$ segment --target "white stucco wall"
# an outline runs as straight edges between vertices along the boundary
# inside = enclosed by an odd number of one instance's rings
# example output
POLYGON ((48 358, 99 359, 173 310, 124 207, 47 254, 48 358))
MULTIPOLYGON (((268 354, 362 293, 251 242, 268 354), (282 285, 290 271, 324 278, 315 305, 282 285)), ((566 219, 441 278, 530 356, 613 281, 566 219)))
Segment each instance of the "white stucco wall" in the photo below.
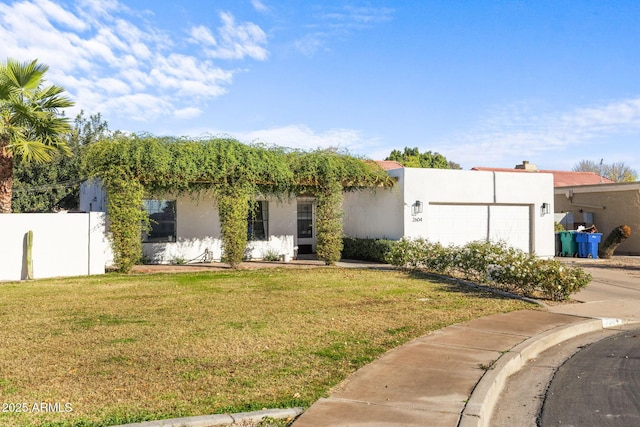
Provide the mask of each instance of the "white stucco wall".
POLYGON ((26 235, 29 230, 33 231, 32 262, 34 279, 64 276, 72 276, 104 274, 107 254, 107 242, 105 236, 105 213, 66 213, 50 214, 44 213, 22 214, 8 214, 0 215, 0 228, 2 235, 2 245, 0 245, 0 280, 20 280, 26 278, 26 235))
MULTIPOLYGON (((175 242, 143 243, 143 254, 147 262, 163 264, 182 262, 196 262, 203 261, 206 256, 215 261, 220 261, 222 257, 221 231, 217 205, 212 195, 205 195, 201 197, 192 197, 188 195, 172 196, 154 196, 154 198, 176 200, 177 237, 175 242)), ((247 259, 262 259, 269 254, 278 254, 289 260, 294 257, 294 238, 296 227, 296 199, 279 200, 275 198, 259 198, 269 202, 269 239, 264 241, 256 241, 248 242, 246 255, 247 259)))
POLYGON ((177 235, 180 240, 187 241, 193 239, 200 239, 204 236, 220 237, 220 226, 218 210, 214 200, 211 196, 207 197, 198 198, 187 195, 180 196, 172 196, 162 197, 168 200, 176 199, 177 231, 177 235))
POLYGON ((398 181, 392 189, 385 189, 381 188, 345 193, 343 203, 343 228, 345 236, 356 238, 380 238, 397 240, 403 237, 403 204, 402 183, 398 181))

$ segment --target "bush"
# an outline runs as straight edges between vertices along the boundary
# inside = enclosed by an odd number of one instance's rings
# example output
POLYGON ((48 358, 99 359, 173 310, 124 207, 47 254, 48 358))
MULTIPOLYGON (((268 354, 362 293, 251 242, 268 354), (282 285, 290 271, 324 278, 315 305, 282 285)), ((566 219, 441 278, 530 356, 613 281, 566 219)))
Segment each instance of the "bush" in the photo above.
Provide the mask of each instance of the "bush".
POLYGON ((265 261, 271 262, 280 261, 281 257, 279 253, 275 250, 269 249, 263 255, 262 260, 265 261))
POLYGON ((591 276, 578 267, 568 267, 559 261, 542 259, 518 249, 507 246, 505 242, 473 241, 461 247, 451 246, 447 247, 421 239, 412 240, 403 239, 394 244, 387 260, 393 265, 407 269, 418 269, 440 274, 445 274, 481 283, 529 297, 542 297, 553 300, 564 300, 590 282, 591 276))
POLYGON ((344 237, 343 240, 342 258, 377 262, 387 262, 387 258, 392 249, 392 248, 396 241, 384 239, 374 239, 348 238, 344 237))
POLYGON ((391 264, 406 269, 423 269, 440 274, 447 274, 453 266, 455 253, 451 247, 445 247, 438 243, 433 243, 423 239, 409 240, 405 238, 395 243, 386 260, 391 264))

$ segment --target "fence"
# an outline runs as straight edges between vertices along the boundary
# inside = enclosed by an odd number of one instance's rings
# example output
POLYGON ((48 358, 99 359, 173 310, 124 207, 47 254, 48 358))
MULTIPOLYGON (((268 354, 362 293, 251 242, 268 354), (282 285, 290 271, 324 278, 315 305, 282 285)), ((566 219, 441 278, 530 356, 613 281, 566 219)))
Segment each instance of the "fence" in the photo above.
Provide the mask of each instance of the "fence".
POLYGON ((0 214, 0 234, 2 242, 0 246, 0 280, 10 281, 27 279, 31 269, 31 279, 54 277, 104 274, 108 253, 108 243, 105 236, 105 214, 100 212, 90 213, 66 213, 0 214), (28 232, 32 230, 32 245, 28 244, 28 232))

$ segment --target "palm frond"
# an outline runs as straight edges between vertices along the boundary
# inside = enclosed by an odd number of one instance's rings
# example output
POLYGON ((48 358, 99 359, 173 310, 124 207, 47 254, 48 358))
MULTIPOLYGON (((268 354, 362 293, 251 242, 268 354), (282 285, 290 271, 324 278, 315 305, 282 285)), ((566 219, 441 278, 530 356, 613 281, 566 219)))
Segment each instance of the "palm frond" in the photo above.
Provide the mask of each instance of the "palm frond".
POLYGON ((66 91, 61 86, 52 85, 35 91, 31 100, 34 103, 38 105, 41 110, 46 111, 56 111, 59 109, 69 107, 75 104, 67 97, 62 94, 66 91))
POLYGON ((48 65, 40 64, 36 60, 20 63, 19 61, 12 59, 8 59, 6 65, 6 78, 15 88, 19 88, 24 91, 34 91, 42 82, 42 78, 48 69, 48 65))
POLYGON ((53 153, 55 149, 53 146, 47 145, 39 141, 29 140, 21 138, 19 139, 14 139, 12 143, 9 145, 9 149, 13 152, 14 156, 16 156, 27 162, 44 163, 51 161, 53 153))

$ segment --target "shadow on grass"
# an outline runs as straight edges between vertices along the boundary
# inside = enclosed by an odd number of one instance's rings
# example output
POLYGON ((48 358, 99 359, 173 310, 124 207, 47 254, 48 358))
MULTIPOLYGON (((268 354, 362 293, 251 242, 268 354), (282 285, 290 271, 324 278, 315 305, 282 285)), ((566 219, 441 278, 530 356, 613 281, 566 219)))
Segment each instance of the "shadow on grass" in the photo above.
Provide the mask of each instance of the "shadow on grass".
POLYGON ((460 293, 479 298, 492 299, 516 299, 532 301, 531 297, 520 295, 497 288, 492 287, 484 284, 480 284, 457 278, 421 271, 410 271, 406 273, 412 278, 426 280, 434 284, 439 285, 441 290, 454 293, 460 293))

